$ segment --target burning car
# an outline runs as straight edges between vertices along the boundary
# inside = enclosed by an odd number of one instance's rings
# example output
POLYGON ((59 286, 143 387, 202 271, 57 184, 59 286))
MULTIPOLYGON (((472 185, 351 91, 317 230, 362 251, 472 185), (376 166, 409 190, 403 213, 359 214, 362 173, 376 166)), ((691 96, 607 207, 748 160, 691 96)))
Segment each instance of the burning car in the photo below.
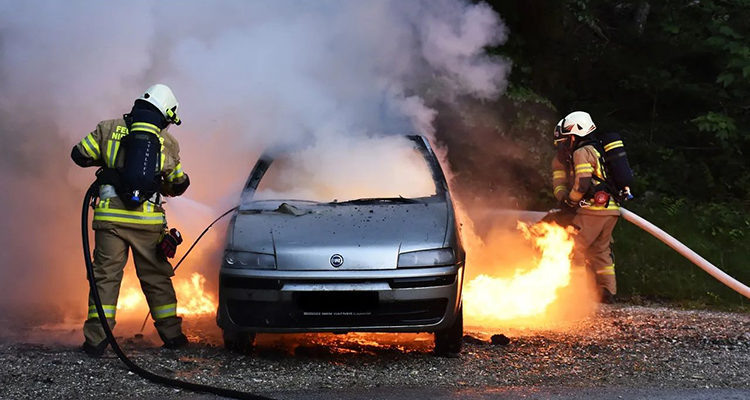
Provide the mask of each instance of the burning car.
POLYGON ((225 347, 245 351, 251 349, 257 332, 434 332, 436 355, 455 354, 460 351, 463 325, 461 293, 465 256, 460 240, 452 201, 442 169, 428 141, 423 136, 386 136, 359 143, 336 141, 297 151, 267 152, 257 161, 245 185, 240 205, 229 225, 225 253, 220 272, 218 324, 223 330, 225 347))

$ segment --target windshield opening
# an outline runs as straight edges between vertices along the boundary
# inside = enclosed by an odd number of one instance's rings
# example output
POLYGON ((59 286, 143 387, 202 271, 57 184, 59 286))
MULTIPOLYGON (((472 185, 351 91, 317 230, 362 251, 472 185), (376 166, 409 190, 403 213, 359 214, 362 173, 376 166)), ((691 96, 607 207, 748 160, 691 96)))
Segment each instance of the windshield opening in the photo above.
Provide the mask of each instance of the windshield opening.
POLYGON ((360 199, 385 198, 422 198, 437 195, 437 188, 427 159, 409 138, 399 136, 365 139, 352 139, 320 142, 315 146, 276 157, 270 165, 259 183, 252 200, 301 200, 321 202, 342 202, 360 199))

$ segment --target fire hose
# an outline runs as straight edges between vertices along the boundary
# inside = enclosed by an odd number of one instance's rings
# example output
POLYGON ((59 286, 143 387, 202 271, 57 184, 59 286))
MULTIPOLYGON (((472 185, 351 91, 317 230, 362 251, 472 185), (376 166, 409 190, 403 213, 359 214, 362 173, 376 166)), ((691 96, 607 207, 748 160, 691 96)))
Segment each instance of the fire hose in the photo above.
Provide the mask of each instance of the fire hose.
MULTIPOLYGON (((98 195, 98 185, 95 181, 87 191, 84 197, 82 212, 82 242, 87 274, 91 293, 94 301, 98 317, 107 339, 114 352, 130 371, 150 381, 167 386, 198 392, 209 393, 219 396, 241 399, 258 400, 272 400, 271 398, 246 392, 200 384, 162 376, 140 367, 129 359, 119 346, 108 324, 96 284, 90 247, 88 219, 89 215, 89 205, 98 195)), ((193 244, 190 249, 198 242, 199 238, 193 244)), ((222 217, 230 212, 228 210, 222 217)), ((208 230, 209 226, 204 233, 208 230)))
POLYGON ((650 234, 663 242, 728 287, 734 290, 745 297, 750 298, 750 288, 724 272, 712 264, 692 250, 661 229, 636 214, 624 208, 620 207, 620 212, 622 217, 650 234))
MULTIPOLYGON (((750 298, 750 288, 724 272, 709 262, 704 258, 658 227, 634 213, 622 207, 619 207, 621 216, 626 220, 632 223, 661 241, 670 247, 728 287, 745 297, 750 298)), ((562 210, 554 209, 545 215, 547 216, 559 214, 562 210)), ((546 214, 544 213, 532 212, 536 219, 546 214)))
MULTIPOLYGON (((195 240, 186 252, 177 263, 173 268, 173 272, 177 270, 181 264, 190 253, 196 245, 214 224, 230 213, 236 210, 239 207, 233 207, 221 215, 208 225, 203 231, 195 240)), ((143 332, 149 316, 147 312, 139 332, 143 332)))

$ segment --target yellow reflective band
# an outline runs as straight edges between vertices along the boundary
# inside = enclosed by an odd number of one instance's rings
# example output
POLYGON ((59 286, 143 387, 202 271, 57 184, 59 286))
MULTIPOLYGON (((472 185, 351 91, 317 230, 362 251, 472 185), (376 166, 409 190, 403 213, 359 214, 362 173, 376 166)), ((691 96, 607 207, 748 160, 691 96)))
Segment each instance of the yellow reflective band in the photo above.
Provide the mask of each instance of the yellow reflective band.
POLYGON ((112 156, 113 144, 113 140, 111 139, 107 141, 107 151, 106 156, 107 156, 105 160, 107 166, 111 168, 112 166, 112 160, 114 157, 112 156))
POLYGON ((161 313, 161 312, 157 315, 155 315, 152 313, 153 318, 159 320, 157 319, 162 319, 176 316, 176 309, 168 312, 161 313))
POLYGON ((590 165, 592 164, 587 163, 583 164, 579 164, 575 166, 575 171, 577 172, 585 170, 589 170, 593 171, 594 169, 594 167, 590 165))
MULTIPOLYGON (((102 305, 102 307, 105 311, 108 310, 115 310, 117 306, 113 305, 102 305)), ((94 310, 96 310, 96 305, 90 305, 89 307, 89 311, 94 310)))
POLYGON ((155 225, 162 224, 166 221, 163 212, 150 212, 134 211, 96 207, 94 215, 94 221, 100 221, 119 222, 146 225, 155 225))
POLYGON ((164 305, 152 308, 151 313, 154 319, 161 319, 169 317, 176 316, 176 311, 177 303, 172 303, 170 304, 164 305))
POLYGON ((563 170, 557 170, 553 171, 553 179, 557 179, 566 178, 567 176, 566 172, 563 170))
POLYGON ((115 168, 116 166, 116 159, 119 149, 120 145, 120 141, 118 140, 116 141, 114 141, 113 146, 114 149, 112 153, 111 164, 113 165, 110 167, 115 168))
POLYGON ((98 144, 90 132, 81 142, 81 143, 88 154, 90 156, 95 160, 98 160, 100 157, 100 150, 98 144))
POLYGON ((143 225, 162 225, 164 221, 163 215, 158 218, 137 217, 131 216, 119 216, 108 214, 95 214, 94 221, 103 221, 112 222, 129 223, 143 225))
POLYGON ((178 163, 175 167, 175 169, 167 176, 167 180, 171 182, 172 181, 181 177, 184 176, 184 173, 181 166, 181 163, 178 163))
POLYGON ((604 146, 604 151, 606 152, 619 147, 624 147, 623 142, 620 140, 613 142, 608 144, 604 146))
POLYGON ((176 308, 177 304, 178 303, 172 303, 164 305, 155 307, 154 308, 153 306, 152 311, 159 311, 168 309, 172 308, 176 308))
POLYGON ((597 270, 597 274, 602 275, 615 275, 615 268, 614 264, 609 266, 603 267, 597 270))
POLYGON ((131 125, 130 132, 139 131, 143 131, 152 133, 157 134, 162 130, 156 126, 156 125, 144 122, 136 122, 131 125))
POLYGON ((619 207, 612 200, 609 205, 608 207, 604 206, 596 206, 592 205, 585 208, 587 210, 602 211, 615 210, 619 210, 619 207))
POLYGON ((559 185, 554 188, 554 194, 556 195, 558 192, 567 190, 567 187, 563 185, 559 185))
MULTIPOLYGON (((93 313, 89 313, 87 317, 89 319, 98 319, 98 313, 94 312, 93 313)), ((105 318, 110 319, 114 319, 115 317, 114 312, 111 316, 107 313, 105 313, 105 318)))
POLYGON ((163 171, 164 167, 165 157, 166 159, 164 152, 164 138, 161 136, 157 134, 158 139, 159 137, 160 145, 160 163, 158 172, 163 171))
MULTIPOLYGON (((116 305, 102 305, 103 310, 106 318, 110 319, 114 319, 116 311, 116 305)), ((96 310, 96 305, 90 305, 88 309, 88 318, 90 319, 94 318, 98 318, 98 314, 96 310)))

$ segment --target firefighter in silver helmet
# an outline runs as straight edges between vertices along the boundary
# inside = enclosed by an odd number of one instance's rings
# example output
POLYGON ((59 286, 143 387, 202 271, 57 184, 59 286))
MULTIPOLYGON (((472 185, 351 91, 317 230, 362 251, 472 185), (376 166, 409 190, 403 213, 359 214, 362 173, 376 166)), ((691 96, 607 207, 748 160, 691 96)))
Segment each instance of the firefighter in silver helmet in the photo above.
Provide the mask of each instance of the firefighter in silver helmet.
MULTIPOLYGON (((162 196, 179 196, 186 190, 190 182, 180 163, 178 141, 165 129, 171 124, 180 125, 180 120, 177 114, 178 102, 171 89, 162 83, 148 88, 135 102, 130 113, 121 118, 102 121, 73 148, 71 155, 74 162, 81 167, 99 166, 103 169, 98 175, 99 197, 94 209, 93 227, 95 231, 94 272, 96 283, 110 327, 114 327, 118 296, 129 249, 133 254, 135 268, 158 332, 166 347, 173 348, 189 343, 181 328, 181 318, 177 316, 177 302, 171 278, 174 274, 167 257, 173 257, 176 246, 181 240, 178 233, 166 231, 166 221, 161 202, 162 196), (144 187, 138 187, 128 175, 128 165, 139 151, 146 155, 143 162, 151 162, 150 173, 145 174, 147 181, 144 187), (145 143, 144 149, 131 149, 145 143)), ((101 356, 108 345, 103 329, 99 324, 93 298, 89 293, 87 318, 83 328, 85 339, 83 349, 91 356, 101 356)))
POLYGON ((616 292, 615 265, 611 247, 613 230, 619 218, 619 208, 615 201, 610 201, 609 194, 602 190, 597 190, 597 184, 605 182, 607 178, 597 140, 592 135, 596 127, 589 114, 582 111, 576 111, 569 114, 556 125, 554 133, 554 142, 558 152, 552 161, 553 194, 560 203, 562 220, 569 220, 562 225, 571 224, 579 230, 574 237, 575 242, 573 258, 573 267, 580 270, 587 268, 595 275, 602 302, 611 302, 616 292))

